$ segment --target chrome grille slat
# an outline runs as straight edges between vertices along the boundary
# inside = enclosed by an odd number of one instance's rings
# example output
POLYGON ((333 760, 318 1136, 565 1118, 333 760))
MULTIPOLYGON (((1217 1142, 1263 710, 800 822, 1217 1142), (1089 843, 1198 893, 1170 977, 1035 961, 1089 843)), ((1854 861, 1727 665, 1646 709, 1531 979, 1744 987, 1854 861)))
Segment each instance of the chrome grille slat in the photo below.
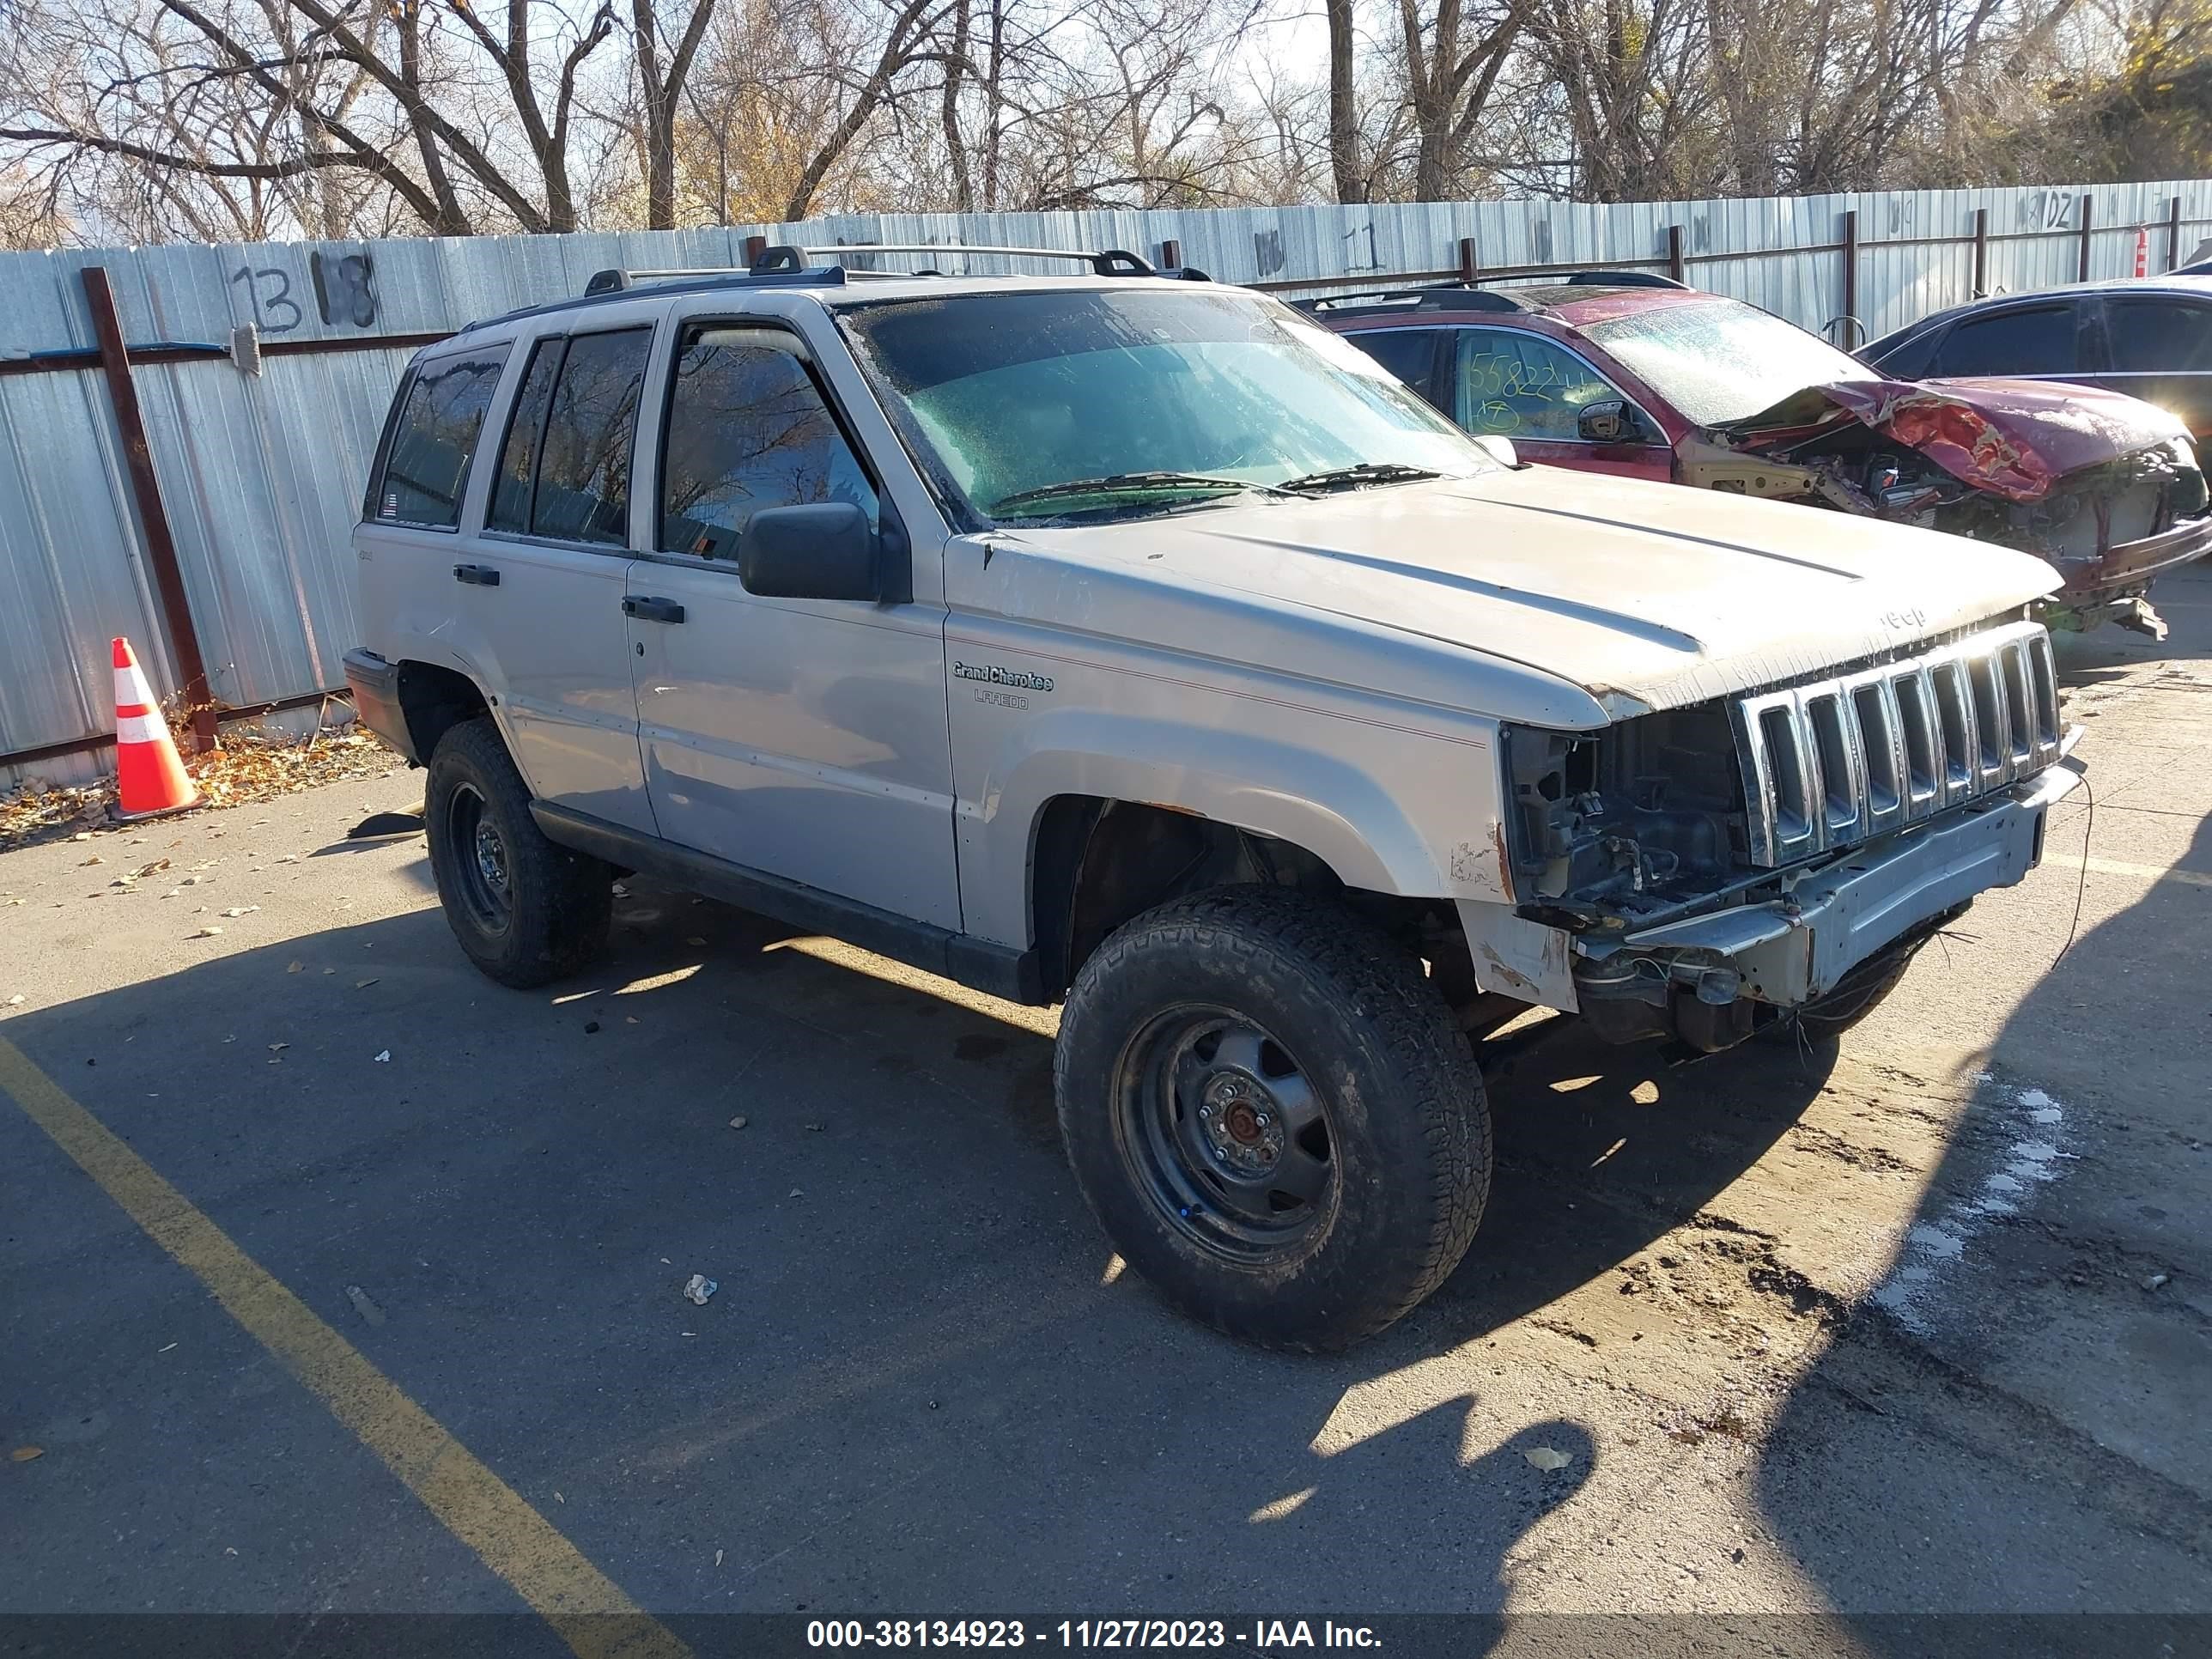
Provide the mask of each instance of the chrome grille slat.
POLYGON ((2061 738, 2054 659, 2048 634, 2039 623, 2008 624, 1912 659, 1849 676, 1744 696, 1734 703, 1734 723, 1750 811, 1751 860, 1761 868, 1780 866, 1908 824, 2036 773, 2058 757, 2061 738))

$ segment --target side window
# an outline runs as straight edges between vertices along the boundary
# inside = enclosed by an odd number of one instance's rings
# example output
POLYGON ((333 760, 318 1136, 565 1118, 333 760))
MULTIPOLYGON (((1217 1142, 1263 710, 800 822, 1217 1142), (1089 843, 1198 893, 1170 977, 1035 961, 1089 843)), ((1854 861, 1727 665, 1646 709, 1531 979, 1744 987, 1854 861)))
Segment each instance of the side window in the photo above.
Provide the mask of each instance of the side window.
POLYGON ((1932 374, 1942 377, 2026 375, 2072 373, 2076 368, 2075 313, 2069 306, 2050 306, 2009 311, 1990 316, 1972 318, 1954 325, 1936 353, 1932 374))
POLYGON ((878 496, 807 370, 798 339, 780 331, 710 324, 687 331, 676 363, 666 430, 658 545, 663 550, 731 560, 751 515, 763 508, 830 501, 852 501, 877 520, 878 496))
POLYGON ((1858 355, 1885 376, 1893 380, 1911 380, 1921 379, 1928 374, 1934 343, 1941 331, 1931 331, 1902 345, 1880 354, 1869 350, 1858 355))
POLYGON ((556 337, 538 341, 534 346, 508 422, 486 517, 486 527, 524 534, 528 529, 532 488, 552 386, 566 343, 564 337, 556 337))
POLYGON ((483 422, 507 354, 504 345, 494 350, 419 365, 400 389, 388 448, 373 496, 374 517, 381 522, 453 529, 458 522, 461 494, 483 422))
POLYGON ((2117 371, 2132 373, 2212 373, 2212 307, 2172 300, 2129 299, 2107 302, 2112 367, 2117 371))
POLYGON ((1439 330, 1429 328, 1380 328, 1348 334, 1346 337, 1403 382, 1434 403, 1435 399, 1434 353, 1439 330))
POLYGON ((649 327, 571 337, 553 383, 531 505, 529 534, 552 539, 620 545, 628 542, 629 489, 635 431, 651 336, 649 327))
POLYGON ((1456 422, 1471 432, 1536 441, 1577 441, 1577 414, 1583 405, 1621 396, 1581 359, 1542 336, 1516 331, 1468 327, 1460 331, 1452 375, 1453 398, 1450 413, 1456 422))

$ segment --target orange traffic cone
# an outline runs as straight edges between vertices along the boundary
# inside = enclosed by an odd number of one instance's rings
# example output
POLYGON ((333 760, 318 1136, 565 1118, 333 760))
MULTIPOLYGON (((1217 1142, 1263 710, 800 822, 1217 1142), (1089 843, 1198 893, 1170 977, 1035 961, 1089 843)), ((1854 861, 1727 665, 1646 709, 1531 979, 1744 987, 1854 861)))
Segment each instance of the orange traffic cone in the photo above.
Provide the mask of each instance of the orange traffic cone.
POLYGON ((116 706, 119 820, 129 821, 183 810, 197 804, 200 794, 185 770, 167 725, 158 709, 151 689, 125 638, 115 637, 112 645, 116 706))
POLYGON ((2148 274, 2148 239, 2147 228, 2137 227, 2132 275, 2136 278, 2145 278, 2148 274))

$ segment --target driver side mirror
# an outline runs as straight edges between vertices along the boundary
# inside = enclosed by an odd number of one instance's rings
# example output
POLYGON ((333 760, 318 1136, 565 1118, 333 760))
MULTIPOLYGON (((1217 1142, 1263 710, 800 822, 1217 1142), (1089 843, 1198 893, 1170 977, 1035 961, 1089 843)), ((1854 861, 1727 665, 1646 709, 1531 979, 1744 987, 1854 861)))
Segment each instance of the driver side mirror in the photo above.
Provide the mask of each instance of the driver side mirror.
POLYGON ((1474 443, 1496 462, 1509 470, 1516 469, 1520 465, 1516 451, 1510 440, 1496 434, 1473 434, 1474 443))
POLYGON ((861 507, 851 502, 835 501, 763 508, 745 523, 738 550, 738 576, 748 592, 762 597, 872 601, 883 596, 879 574, 881 539, 861 507))
POLYGON ((1623 399, 1612 398, 1592 402, 1580 408, 1577 416, 1577 436, 1585 442, 1612 443, 1631 440, 1635 434, 1635 424, 1623 399))

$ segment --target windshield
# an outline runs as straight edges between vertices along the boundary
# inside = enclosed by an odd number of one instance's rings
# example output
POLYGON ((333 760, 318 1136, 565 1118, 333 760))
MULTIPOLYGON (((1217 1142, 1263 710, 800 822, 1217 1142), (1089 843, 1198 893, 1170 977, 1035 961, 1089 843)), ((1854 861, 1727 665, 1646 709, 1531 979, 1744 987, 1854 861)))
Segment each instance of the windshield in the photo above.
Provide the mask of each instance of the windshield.
POLYGON ((1361 486, 1432 474, 1468 477, 1495 470, 1498 463, 1356 347, 1272 300, 1166 283, 1146 288, 961 295, 843 307, 838 315, 909 440, 934 458, 943 477, 983 517, 1003 520, 1166 511, 1206 501, 1267 499, 1256 488, 1356 467, 1361 486))
POLYGON ((1707 428, 1738 421, 1765 410, 1808 386, 1878 378, 1875 372, 1819 337, 1767 313, 1733 301, 1657 307, 1589 326, 1583 331, 1692 421, 1707 428))

